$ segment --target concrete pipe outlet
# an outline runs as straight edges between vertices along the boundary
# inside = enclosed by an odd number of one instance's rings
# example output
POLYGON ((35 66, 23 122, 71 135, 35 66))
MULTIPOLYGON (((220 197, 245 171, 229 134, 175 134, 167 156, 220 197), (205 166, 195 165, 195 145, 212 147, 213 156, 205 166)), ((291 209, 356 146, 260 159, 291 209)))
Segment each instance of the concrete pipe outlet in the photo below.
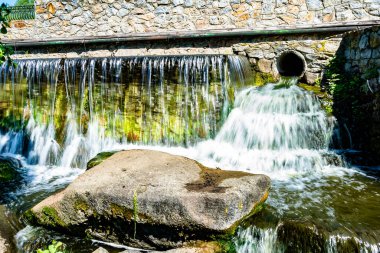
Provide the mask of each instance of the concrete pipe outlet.
POLYGON ((277 59, 277 69, 279 73, 281 76, 292 77, 301 77, 304 75, 306 68, 306 62, 304 56, 300 53, 296 51, 290 50, 289 51, 285 51, 281 53, 281 54, 277 59))

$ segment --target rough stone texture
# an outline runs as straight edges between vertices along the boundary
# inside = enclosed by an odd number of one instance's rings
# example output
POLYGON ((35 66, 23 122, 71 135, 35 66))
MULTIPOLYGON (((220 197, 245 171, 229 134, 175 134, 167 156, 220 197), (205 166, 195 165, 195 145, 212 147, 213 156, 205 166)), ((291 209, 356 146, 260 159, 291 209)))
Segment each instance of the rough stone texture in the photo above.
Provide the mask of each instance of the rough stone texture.
POLYGON ((260 0, 250 1, 225 0, 217 1, 207 0, 203 1, 187 0, 144 1, 140 0, 123 1, 119 0, 113 1, 95 1, 91 0, 75 1, 63 1, 37 0, 36 17, 35 21, 28 21, 26 26, 19 26, 13 25, 6 37, 12 39, 43 38, 77 36, 110 35, 135 33, 202 30, 209 29, 229 29, 233 28, 262 29, 267 27, 297 25, 317 24, 340 21, 379 20, 380 16, 378 0, 350 1, 330 0, 326 1, 316 0, 294 0, 290 1, 260 0))
MULTIPOLYGON (((301 53, 305 58, 307 65, 306 73, 302 81, 312 84, 319 78, 324 67, 330 58, 334 56, 336 51, 339 46, 341 39, 341 33, 326 33, 328 34, 268 36, 248 37, 243 38, 239 37, 228 37, 214 38, 213 40, 205 39, 194 39, 162 41, 146 41, 125 43, 121 44, 111 43, 107 43, 91 44, 84 46, 80 44, 74 45, 47 46, 30 48, 26 47, 24 52, 19 46, 13 59, 58 58, 117 57, 140 56, 169 55, 185 55, 236 54, 248 57, 254 70, 259 74, 261 73, 279 78, 276 63, 276 59, 283 51, 294 50, 301 53), (258 64, 260 59, 264 59, 260 62, 260 69, 258 64)), ((378 43, 373 38, 371 43, 378 43)))
POLYGON ((0 252, 3 253, 9 253, 14 252, 15 248, 12 242, 14 234, 17 232, 12 226, 9 221, 7 216, 5 214, 6 210, 5 206, 0 205, 0 252))
MULTIPOLYGON (((158 253, 162 252, 171 253, 224 253, 224 251, 222 250, 217 242, 203 242, 196 246, 190 247, 185 247, 167 250, 165 251, 151 251, 135 249, 131 249, 125 250, 119 253, 147 253, 145 252, 152 253, 158 253)), ((105 253, 109 252, 100 247, 95 251, 92 253, 105 253)))
POLYGON ((95 253, 109 253, 107 250, 101 247, 100 247, 94 251, 92 252, 95 253))
POLYGON ((323 69, 328 62, 335 54, 339 47, 341 40, 340 36, 336 37, 320 38, 313 36, 299 36, 298 38, 290 37, 276 38, 278 39, 272 41, 263 39, 264 38, 253 40, 247 43, 240 43, 233 45, 233 50, 236 54, 245 55, 249 58, 254 68, 257 72, 270 74, 277 78, 279 77, 276 61, 283 51, 293 50, 303 55, 307 64, 305 73, 302 79, 302 81, 308 84, 314 84, 320 77, 323 69))
POLYGON ((102 240, 128 244, 132 246, 147 248, 168 248, 179 247, 185 242, 208 239, 213 235, 232 233, 240 222, 258 210, 258 206, 267 198, 270 185, 270 180, 267 176, 235 171, 225 171, 217 169, 209 169, 190 159, 155 151, 141 150, 120 151, 100 164, 87 171, 79 177, 63 191, 46 199, 34 207, 25 215, 30 220, 38 224, 71 233, 90 236, 102 240))
MULTIPOLYGON (((352 32, 346 34, 342 43, 343 56, 345 61, 345 70, 349 72, 355 71, 363 74, 367 71, 369 67, 373 67, 379 65, 380 55, 380 25, 372 28, 360 31, 356 31, 352 32)), ((370 81, 379 85, 380 81, 376 78, 370 81)))
POLYGON ((350 138, 354 148, 366 151, 372 153, 374 158, 378 161, 375 165, 379 165, 380 149, 380 26, 376 26, 364 30, 354 31, 346 34, 343 39, 340 47, 337 53, 337 57, 342 60, 344 67, 344 74, 353 77, 360 77, 357 82, 359 85, 353 90, 348 87, 347 92, 350 97, 349 101, 338 101, 337 106, 342 112, 338 111, 339 114, 337 118, 347 125, 350 130, 350 138), (354 99, 353 98, 357 99, 352 107, 354 112, 345 112, 344 109, 352 106, 346 103, 354 99))
POLYGON ((20 185, 22 181, 22 177, 19 170, 22 166, 20 161, 16 158, 2 155, 0 155, 0 203, 4 203, 5 202, 5 198, 3 197, 6 197, 8 193, 13 191, 20 185))
POLYGON ((6 240, 0 236, 0 252, 5 253, 9 252, 9 246, 6 240))
POLYGON ((2 155, 0 155, 0 183, 8 182, 10 181, 14 181, 19 175, 18 169, 22 166, 20 161, 16 158, 2 155))

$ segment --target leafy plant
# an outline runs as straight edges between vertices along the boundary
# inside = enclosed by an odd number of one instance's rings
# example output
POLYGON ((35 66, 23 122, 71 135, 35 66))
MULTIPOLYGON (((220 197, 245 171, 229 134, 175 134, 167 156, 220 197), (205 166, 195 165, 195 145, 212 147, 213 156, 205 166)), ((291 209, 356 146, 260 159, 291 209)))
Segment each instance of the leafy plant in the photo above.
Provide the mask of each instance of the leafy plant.
POLYGON ((60 242, 53 240, 51 245, 49 245, 47 249, 38 249, 36 253, 64 253, 64 244, 61 242, 60 242))
POLYGON ((34 0, 17 0, 16 4, 14 5, 17 6, 21 6, 32 5, 34 4, 34 0))
MULTIPOLYGON (((10 15, 10 11, 7 5, 3 3, 0 6, 0 33, 2 34, 6 34, 7 32, 7 28, 9 28, 8 16, 10 15)), ((10 59, 9 55, 13 53, 11 48, 6 46, 0 41, 0 63, 1 63, 7 59, 10 60, 10 59)))

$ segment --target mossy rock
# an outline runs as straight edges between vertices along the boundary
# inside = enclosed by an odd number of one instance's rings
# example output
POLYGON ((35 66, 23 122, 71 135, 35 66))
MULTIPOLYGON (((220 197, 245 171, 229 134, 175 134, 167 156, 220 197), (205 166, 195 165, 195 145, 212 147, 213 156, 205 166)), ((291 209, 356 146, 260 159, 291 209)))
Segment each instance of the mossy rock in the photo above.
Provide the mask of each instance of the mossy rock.
MULTIPOLYGON (((31 223, 78 236, 128 245, 134 247, 163 250, 185 246, 197 241, 220 240, 231 237, 241 222, 260 211, 270 189, 270 178, 264 175, 257 175, 244 172, 215 169, 208 168, 193 160, 183 157, 156 151, 144 150, 129 150, 115 153, 102 154, 89 165, 91 169, 82 174, 64 190, 44 200, 24 214, 24 218, 31 223), (96 166, 99 160, 105 160, 96 166)), ((223 246, 226 252, 232 252, 234 248, 224 242, 223 246)))
POLYGON ((109 152, 102 152, 98 154, 87 163, 87 170, 88 170, 96 166, 101 163, 105 160, 110 157, 118 151, 111 151, 109 152))
POLYGON ((14 191, 20 184, 22 180, 22 177, 19 170, 22 166, 19 160, 16 159, 16 158, 4 156, 0 156, 0 186, 1 184, 0 191, 0 203, 5 203, 6 201, 5 200, 8 193, 14 191))
POLYGON ((21 163, 17 159, 12 157, 0 156, 0 181, 1 183, 15 181, 13 180, 19 179, 19 174, 18 169, 21 168, 21 163))

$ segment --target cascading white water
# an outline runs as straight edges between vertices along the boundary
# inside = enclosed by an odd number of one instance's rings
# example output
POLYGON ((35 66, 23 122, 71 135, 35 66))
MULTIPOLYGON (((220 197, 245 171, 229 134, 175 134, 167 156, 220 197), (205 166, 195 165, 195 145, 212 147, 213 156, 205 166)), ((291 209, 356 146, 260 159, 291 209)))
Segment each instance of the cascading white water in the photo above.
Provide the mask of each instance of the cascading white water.
MULTIPOLYGON (((316 97, 295 85, 280 89, 274 84, 269 84, 263 87, 254 87, 242 90, 236 98, 234 107, 215 139, 199 144, 200 154, 203 154, 198 159, 207 161, 210 157, 212 161, 217 161, 219 166, 225 168, 251 171, 269 174, 273 178, 286 180, 292 174, 319 170, 328 164, 326 156, 328 152, 327 150, 332 133, 334 123, 332 119, 327 118, 316 97)), ((294 78, 293 83, 298 81, 294 78)))
POLYGON ((26 154, 29 164, 48 165, 84 168, 87 161, 101 151, 113 148, 117 145, 133 142, 143 144, 190 145, 199 140, 211 137, 216 133, 222 120, 229 111, 229 94, 228 89, 232 88, 237 80, 243 81, 246 67, 244 59, 236 56, 175 56, 171 57, 142 57, 91 59, 65 59, 62 68, 60 59, 48 60, 19 60, 16 67, 4 63, 0 71, 0 80, 3 80, 3 94, 15 100, 10 104, 15 108, 9 117, 16 122, 21 118, 19 125, 26 123, 26 127, 17 133, 5 133, 0 144, 1 152, 25 153, 23 138, 11 139, 9 135, 29 136, 29 146, 26 154), (60 73, 64 75, 64 85, 58 81, 60 73), (14 92, 7 94, 7 86, 11 87, 14 92), (26 77, 27 89, 23 85, 26 77), (101 73, 100 82, 97 73, 101 73), (24 95, 27 90, 28 95, 24 95))

